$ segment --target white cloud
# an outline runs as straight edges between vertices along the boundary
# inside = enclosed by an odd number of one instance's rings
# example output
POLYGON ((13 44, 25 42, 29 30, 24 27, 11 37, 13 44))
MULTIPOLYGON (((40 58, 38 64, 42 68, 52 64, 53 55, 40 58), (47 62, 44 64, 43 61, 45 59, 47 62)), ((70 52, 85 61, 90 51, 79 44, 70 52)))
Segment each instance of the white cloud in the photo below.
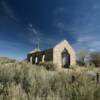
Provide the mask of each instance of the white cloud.
POLYGON ((91 48, 88 50, 91 52, 95 52, 95 49, 91 48))
POLYGON ((30 44, 34 46, 38 43, 36 42, 41 42, 41 37, 42 33, 37 29, 35 27, 34 28, 32 24, 28 24, 28 25, 25 29, 25 30, 28 34, 29 35, 25 36, 25 38, 28 42, 30 44))
POLYGON ((32 24, 29 24, 29 27, 27 28, 32 34, 37 35, 38 35, 39 32, 34 28, 32 24))
POLYGON ((96 51, 100 51, 100 42, 99 38, 94 37, 94 35, 85 35, 87 36, 84 35, 80 37, 78 37, 77 41, 74 45, 74 48, 75 46, 76 50, 81 49, 85 49, 90 51, 91 52, 96 51))
MULTIPOLYGON (((100 19, 99 21, 100 14, 100 10, 98 4, 93 4, 93 8, 92 6, 90 10, 89 8, 88 10, 84 12, 84 11, 82 12, 81 10, 75 11, 75 15, 77 16, 73 17, 73 21, 72 19, 69 24, 68 21, 69 23, 68 19, 63 19, 63 17, 61 16, 56 16, 55 22, 54 23, 55 27, 57 27, 59 31, 61 31, 62 34, 63 31, 62 30, 64 30, 70 33, 71 33, 71 34, 73 38, 73 34, 77 36, 77 39, 75 43, 73 45, 75 49, 76 47, 76 50, 82 49, 86 49, 92 51, 100 51, 100 33, 99 35, 100 31, 100 19)), ((59 14, 66 13, 65 15, 71 16, 70 15, 70 13, 72 13, 71 17, 74 13, 72 12, 68 13, 70 12, 66 11, 66 8, 61 9, 60 7, 57 11, 56 9, 57 14, 59 15, 59 14), (62 10, 62 13, 61 12, 62 10)))
POLYGON ((77 42, 85 42, 92 41, 96 39, 96 37, 90 35, 90 36, 85 35, 87 36, 81 35, 77 40, 77 42))

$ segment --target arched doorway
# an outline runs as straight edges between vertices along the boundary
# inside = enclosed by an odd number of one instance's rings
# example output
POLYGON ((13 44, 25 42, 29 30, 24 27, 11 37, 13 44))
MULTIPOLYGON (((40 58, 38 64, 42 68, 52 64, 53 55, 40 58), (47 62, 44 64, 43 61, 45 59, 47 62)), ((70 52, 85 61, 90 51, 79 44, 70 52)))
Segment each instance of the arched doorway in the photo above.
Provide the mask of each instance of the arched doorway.
POLYGON ((70 64, 70 55, 65 47, 64 50, 62 52, 62 67, 65 68, 69 68, 70 64))
POLYGON ((45 53, 43 53, 42 58, 42 63, 46 62, 45 61, 45 53))
POLYGON ((31 65, 33 63, 33 59, 31 55, 30 60, 31 65))
POLYGON ((39 57, 37 55, 35 58, 35 64, 39 64, 39 57))

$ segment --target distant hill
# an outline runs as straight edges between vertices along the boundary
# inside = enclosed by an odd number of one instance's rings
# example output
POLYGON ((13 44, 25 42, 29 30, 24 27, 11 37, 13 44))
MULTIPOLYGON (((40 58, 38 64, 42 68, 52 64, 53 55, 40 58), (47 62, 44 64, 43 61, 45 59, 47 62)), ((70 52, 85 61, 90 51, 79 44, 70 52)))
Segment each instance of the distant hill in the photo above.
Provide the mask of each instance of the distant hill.
POLYGON ((9 63, 13 63, 17 62, 17 60, 6 57, 0 57, 0 64, 4 64, 7 63, 5 64, 9 63))

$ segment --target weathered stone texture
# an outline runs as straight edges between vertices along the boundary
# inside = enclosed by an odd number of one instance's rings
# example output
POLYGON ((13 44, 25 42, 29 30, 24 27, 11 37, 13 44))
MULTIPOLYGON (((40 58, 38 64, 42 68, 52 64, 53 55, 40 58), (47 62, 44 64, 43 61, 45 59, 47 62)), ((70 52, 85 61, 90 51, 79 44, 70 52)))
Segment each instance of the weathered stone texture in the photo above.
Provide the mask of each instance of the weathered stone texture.
POLYGON ((55 46, 53 50, 53 63, 56 64, 60 69, 62 66, 62 59, 61 55, 62 51, 66 48, 68 52, 70 55, 70 64, 71 66, 76 64, 76 62, 75 51, 73 49, 65 39, 64 41, 63 41, 55 46))
MULTIPOLYGON (((66 60, 69 60, 70 64, 69 62, 69 66, 75 65, 76 63, 75 51, 73 49, 70 45, 65 39, 64 41, 63 41, 58 44, 53 48, 42 51, 32 52, 34 53, 29 53, 27 57, 27 60, 30 61, 31 56, 32 58, 32 62, 34 65, 35 61, 35 57, 38 57, 39 58, 39 62, 42 62, 43 61, 44 62, 45 60, 45 62, 49 62, 52 61, 53 63, 53 64, 57 65, 58 68, 62 68, 62 53, 64 50, 65 48, 67 51, 66 55, 68 52, 69 57, 70 58, 66 60), (42 61, 43 56, 44 54, 45 56, 45 57, 44 61, 43 60, 42 61)), ((68 67, 67 65, 66 69, 68 67)))
POLYGON ((39 58, 39 62, 42 62, 43 55, 45 55, 45 59, 44 57, 45 62, 52 61, 53 61, 53 48, 50 49, 49 49, 42 51, 38 51, 31 54, 28 54, 27 56, 27 60, 31 62, 30 59, 32 56, 32 63, 35 64, 35 57, 38 57, 39 58))

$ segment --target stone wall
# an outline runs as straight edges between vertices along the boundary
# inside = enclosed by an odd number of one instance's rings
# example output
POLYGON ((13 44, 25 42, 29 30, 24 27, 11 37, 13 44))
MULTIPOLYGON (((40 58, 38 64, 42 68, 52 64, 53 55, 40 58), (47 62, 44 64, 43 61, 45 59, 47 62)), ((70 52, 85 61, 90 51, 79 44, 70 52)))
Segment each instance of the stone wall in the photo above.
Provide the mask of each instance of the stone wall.
POLYGON ((35 61, 35 57, 38 57, 39 58, 39 62, 42 62, 42 58, 44 54, 45 56, 45 60, 46 62, 53 61, 53 48, 50 48, 52 49, 48 49, 43 51, 38 52, 38 51, 34 53, 30 54, 27 55, 27 59, 30 63, 30 59, 32 56, 32 62, 34 65, 35 61))
POLYGON ((70 64, 71 66, 76 64, 76 62, 75 51, 73 49, 65 39, 64 41, 63 41, 55 46, 53 50, 53 63, 57 65, 59 67, 57 68, 62 68, 62 58, 61 54, 65 47, 70 55, 70 64))

